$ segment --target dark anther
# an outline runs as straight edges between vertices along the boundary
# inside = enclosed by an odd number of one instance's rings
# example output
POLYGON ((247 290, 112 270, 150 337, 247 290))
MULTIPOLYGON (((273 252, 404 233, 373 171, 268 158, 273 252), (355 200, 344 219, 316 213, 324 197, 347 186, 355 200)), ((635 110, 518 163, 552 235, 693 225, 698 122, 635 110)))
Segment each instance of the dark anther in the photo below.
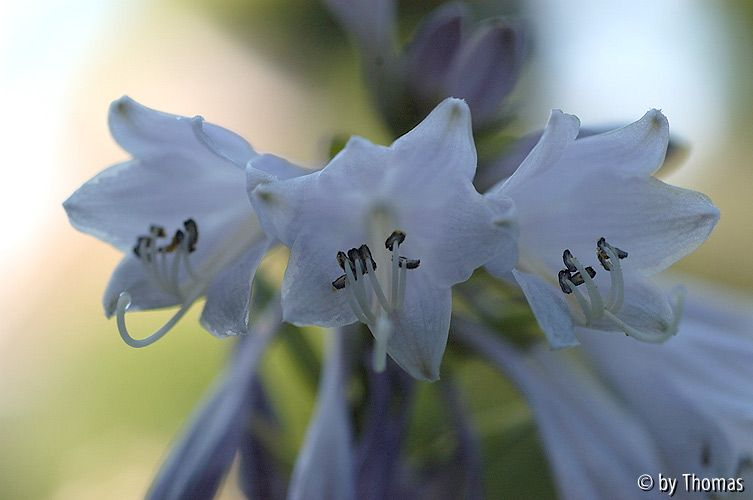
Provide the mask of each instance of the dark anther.
POLYGON ((179 247, 183 240, 185 236, 182 230, 177 230, 174 235, 171 241, 168 245, 159 248, 159 251, 165 253, 170 253, 174 251, 179 247))
MULTIPOLYGON (((568 294, 572 293, 573 290, 571 285, 578 286, 586 282, 580 272, 573 273, 567 269, 559 270, 558 276, 558 280, 563 293, 568 294)), ((595 278, 596 272, 592 267, 588 266, 585 269, 588 274, 591 278, 595 278)))
MULTIPOLYGON (((368 274, 371 269, 376 270, 377 264, 373 258, 370 248, 366 244, 362 244, 359 248, 352 248, 346 252, 338 251, 336 257, 339 267, 344 271, 346 271, 346 265, 350 266, 353 275, 353 279, 357 279, 359 274, 368 274), (361 272, 356 272, 358 268, 361 272)), ((405 239, 405 233, 396 229, 386 240, 385 245, 387 249, 392 251, 395 245, 400 245, 405 239)), ((420 263, 420 259, 411 259, 401 256, 397 256, 398 260, 398 267, 408 269, 415 269, 419 267, 420 263)), ((332 286, 337 290, 345 289, 348 280, 347 275, 342 275, 332 282, 332 286)))
POLYGON ((609 261, 609 258, 607 254, 600 248, 598 249, 597 250, 597 257, 600 263, 605 270, 610 271, 611 271, 611 266, 608 261, 609 261))
POLYGON ((572 273, 577 272, 577 268, 575 266, 573 262, 574 257, 569 249, 565 249, 563 253, 563 261, 568 271, 572 273))
POLYGON ((346 263, 349 265, 351 265, 351 269, 354 271, 353 267, 350 263, 350 262, 346 253, 342 251, 338 251, 337 254, 336 259, 338 264, 344 272, 346 263))
POLYGON ((420 263, 420 259, 408 259, 405 257, 399 256, 398 266, 401 268, 411 269, 415 269, 419 267, 420 263))
POLYGON ((571 294, 573 290, 572 290, 569 271, 566 269, 564 269, 558 272, 558 280, 563 293, 567 294, 571 294))
MULTIPOLYGON (((348 258, 351 263, 351 267, 354 272, 354 277, 358 277, 356 270, 359 268, 357 263, 361 261, 361 255, 358 249, 352 247, 347 253, 348 258)), ((364 270, 364 274, 366 272, 365 267, 365 262, 363 266, 364 270)))
POLYGON ((150 235, 155 238, 161 238, 166 236, 166 232, 164 228, 164 227, 157 225, 150 225, 149 230, 150 235))
POLYGON ((344 275, 339 276, 336 280, 332 282, 332 286, 337 290, 340 290, 346 287, 347 277, 348 276, 344 275))
POLYGON ((405 233, 399 230, 395 230, 385 241, 385 247, 392 252, 395 242, 398 246, 402 244, 406 237, 405 233))
POLYGON ((189 253, 194 252, 196 248, 196 244, 198 240, 198 228, 196 222, 192 219, 189 218, 183 223, 187 238, 187 249, 189 253))
MULTIPOLYGON (((570 276, 570 280, 576 287, 584 283, 584 279, 580 272, 576 272, 570 276)), ((596 274, 595 270, 589 266, 585 268, 585 269, 588 274, 591 278, 594 278, 596 274)))
POLYGON ((366 244, 362 244, 358 249, 361 259, 364 264, 364 273, 368 273, 369 267, 365 265, 367 258, 371 263, 373 269, 376 270, 377 265, 373 258, 369 248, 366 244))
POLYGON ((627 257, 628 253, 622 250, 607 243, 604 236, 597 241, 597 257, 600 263, 605 270, 611 271, 611 266, 609 263, 609 256, 606 251, 607 248, 613 250, 619 259, 623 259, 627 257))
POLYGON ((143 251, 150 249, 154 246, 157 252, 164 253, 171 253, 178 249, 185 241, 188 252, 195 251, 198 238, 198 230, 196 222, 192 219, 188 219, 183 223, 185 231, 179 229, 175 233, 169 243, 157 248, 157 239, 166 237, 166 231, 164 227, 156 224, 150 225, 148 229, 149 236, 139 236, 136 244, 133 248, 134 254, 141 259, 146 259, 147 263, 151 261, 151 252, 146 253, 143 251))
POLYGON ((133 252, 139 259, 144 258, 148 258, 148 254, 142 256, 142 249, 147 249, 151 246, 152 242, 152 238, 145 236, 139 236, 136 244, 133 248, 133 252))

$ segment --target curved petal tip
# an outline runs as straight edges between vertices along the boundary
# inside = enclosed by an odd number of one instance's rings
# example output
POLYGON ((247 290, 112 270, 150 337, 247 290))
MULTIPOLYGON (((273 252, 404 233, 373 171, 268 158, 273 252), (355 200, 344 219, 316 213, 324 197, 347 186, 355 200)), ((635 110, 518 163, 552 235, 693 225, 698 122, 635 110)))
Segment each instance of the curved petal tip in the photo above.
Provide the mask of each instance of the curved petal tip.
POLYGON ((552 109, 549 118, 547 128, 558 125, 574 129, 576 137, 581 124, 580 119, 576 116, 571 114, 565 113, 560 109, 552 109))
POLYGON ((464 99, 452 97, 449 97, 442 101, 435 109, 432 113, 445 113, 447 120, 451 123, 458 121, 465 120, 470 124, 471 119, 469 106, 464 99))
POLYGON ((668 130, 669 126, 668 120, 664 114, 660 110, 656 109, 651 109, 641 118, 640 122, 646 122, 652 126, 658 129, 664 129, 668 130))

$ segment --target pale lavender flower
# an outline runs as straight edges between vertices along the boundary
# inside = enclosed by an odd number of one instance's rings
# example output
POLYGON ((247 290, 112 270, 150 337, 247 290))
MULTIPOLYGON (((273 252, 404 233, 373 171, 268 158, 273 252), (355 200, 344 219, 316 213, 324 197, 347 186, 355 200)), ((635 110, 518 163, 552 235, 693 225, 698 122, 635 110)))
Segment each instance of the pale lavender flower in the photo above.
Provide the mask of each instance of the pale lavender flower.
POLYGON ((488 19, 473 27, 470 12, 464 4, 450 3, 438 8, 428 15, 405 50, 403 57, 406 84, 411 90, 411 97, 414 101, 430 105, 447 95, 465 99, 471 110, 475 127, 479 127, 491 122, 496 118, 502 103, 515 86, 527 55, 525 34, 519 23, 503 18, 488 19))
MULTIPOLYGON (((132 347, 150 345, 168 332, 199 297, 207 296, 200 322, 215 336, 244 334, 248 324, 250 285, 258 263, 273 241, 261 229, 245 192, 245 164, 257 155, 246 141, 230 131, 204 122, 201 117, 191 118, 173 115, 146 108, 125 96, 111 104, 109 116, 110 129, 114 139, 134 158, 108 168, 83 185, 65 201, 64 206, 73 226, 111 244, 126 254, 112 275, 104 296, 106 316, 116 315, 121 336, 132 347), (153 334, 142 340, 132 338, 125 325, 125 310, 147 310, 180 305, 174 316, 153 334)), ((301 170, 273 171, 282 178, 301 174, 301 170)))
POLYGON ((292 249, 282 286, 283 318, 298 325, 340 326, 358 321, 367 325, 376 339, 375 366, 383 370, 385 350, 401 367, 417 378, 435 380, 439 374, 439 365, 445 348, 451 311, 451 286, 469 278, 473 270, 496 255, 504 255, 511 267, 515 260, 515 228, 510 200, 495 195, 483 197, 472 187, 476 158, 467 104, 457 99, 446 99, 422 123, 388 147, 378 146, 360 138, 352 138, 341 152, 320 172, 280 182, 266 172, 285 162, 277 157, 262 156, 249 162, 249 194, 266 231, 292 249))
POLYGON ((391 0, 358 1, 326 0, 327 4, 346 30, 355 39, 360 50, 367 82, 375 97, 380 110, 390 126, 397 132, 408 130, 440 101, 450 96, 465 99, 472 112, 474 128, 478 129, 491 124, 498 119, 501 105, 516 84, 527 55, 526 36, 520 22, 500 17, 487 19, 479 23, 474 23, 469 9, 462 3, 453 2, 442 5, 426 16, 409 42, 401 50, 396 45, 395 2, 391 0))
POLYGON ((547 127, 540 140, 513 175, 490 190, 490 194, 514 199, 520 228, 518 263, 510 276, 506 256, 488 263, 487 268, 497 276, 515 280, 525 295, 540 326, 553 347, 577 345, 575 327, 621 332, 643 341, 661 343, 676 332, 680 314, 681 298, 668 296, 648 281, 647 277, 664 269, 693 250, 706 239, 718 219, 718 210, 703 194, 665 184, 651 175, 664 161, 669 136, 667 120, 658 110, 651 110, 640 120, 621 129, 576 140, 580 123, 576 117, 553 111, 547 127))

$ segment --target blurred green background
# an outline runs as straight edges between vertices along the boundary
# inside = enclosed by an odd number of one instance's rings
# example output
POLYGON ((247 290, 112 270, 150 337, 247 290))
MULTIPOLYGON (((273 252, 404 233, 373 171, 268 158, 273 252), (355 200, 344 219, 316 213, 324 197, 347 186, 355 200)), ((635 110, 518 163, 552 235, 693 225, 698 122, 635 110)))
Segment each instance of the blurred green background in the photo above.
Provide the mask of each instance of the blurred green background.
MULTIPOLYGON (((0 214, 4 235, 0 249, 3 283, 0 289, 0 498, 61 499, 141 498, 174 437, 226 359, 231 343, 216 340, 197 327, 198 306, 167 338, 146 350, 133 350, 121 343, 113 322, 104 319, 99 299, 119 253, 69 227, 60 203, 79 185, 105 166, 127 158, 109 138, 105 113, 110 101, 125 93, 150 107, 185 115, 199 114, 248 138, 255 148, 313 166, 323 164, 332 135, 356 133, 384 143, 391 139, 376 116, 362 84, 354 51, 322 5, 306 0, 111 2, 49 0, 5 5, 0 23, 0 97, 3 108, 0 214)), ((619 124, 636 120, 650 107, 663 108, 677 137, 691 147, 683 167, 668 175, 671 182, 707 192, 722 210, 721 222, 708 242, 676 269, 748 292, 753 291, 753 264, 748 247, 753 244, 751 156, 753 91, 753 3, 682 0, 624 2, 535 0, 522 6, 470 1, 485 12, 517 13, 528 20, 534 39, 531 61, 516 96, 523 131, 542 127, 552 106, 578 115, 585 124, 619 124)), ((502 491, 519 498, 553 494, 527 408, 507 383, 482 365, 461 366, 457 375, 484 442, 489 494, 502 491)), ((276 345, 263 366, 273 399, 290 431, 280 449, 291 461, 310 414, 314 396, 281 347, 276 345)), ((417 453, 443 446, 443 429, 433 387, 423 385, 411 448, 417 453)), ((401 31, 408 36, 417 19, 439 2, 401 2, 401 31)), ((134 331, 148 331, 165 317, 163 313, 132 314, 134 331)), ((232 479, 223 487, 222 498, 240 497, 232 479)), ((270 275, 280 274, 279 259, 266 264, 270 275)), ((322 334, 310 332, 317 345, 322 334)))

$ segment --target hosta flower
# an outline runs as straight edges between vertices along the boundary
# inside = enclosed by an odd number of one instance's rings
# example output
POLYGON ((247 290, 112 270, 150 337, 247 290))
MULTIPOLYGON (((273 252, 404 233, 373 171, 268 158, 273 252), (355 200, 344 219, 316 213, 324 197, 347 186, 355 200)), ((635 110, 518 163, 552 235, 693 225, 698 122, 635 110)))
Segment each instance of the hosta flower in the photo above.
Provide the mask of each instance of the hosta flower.
POLYGON ((403 368, 417 378, 436 380, 447 337, 451 308, 451 285, 468 279, 474 269, 496 255, 506 255, 511 268, 514 259, 514 227, 510 200, 497 196, 482 197, 471 185, 477 163, 468 107, 462 100, 446 99, 422 123, 388 147, 375 145, 361 138, 352 138, 345 147, 322 171, 282 182, 265 173, 286 163, 272 156, 260 156, 249 163, 249 186, 251 199, 266 230, 292 250, 282 286, 283 319, 301 325, 339 326, 359 321, 367 325, 376 338, 375 363, 378 369, 383 368, 385 351, 403 368))
POLYGON ((679 334, 660 346, 634 342, 619 336, 605 336, 595 332, 583 332, 580 350, 554 351, 537 346, 527 352, 518 351, 493 333, 466 322, 458 322, 452 333, 505 372, 520 389, 532 408, 540 436, 562 497, 568 499, 597 498, 636 498, 636 480, 642 473, 683 479, 682 474, 694 474, 701 478, 734 478, 749 475, 753 456, 753 440, 749 429, 753 420, 753 393, 751 389, 753 338, 750 334, 753 318, 728 309, 717 309, 690 298, 679 334))
MULTIPOLYGON (((665 184, 650 175, 663 164, 668 142, 668 122, 658 110, 651 110, 640 120, 621 129, 576 140, 580 123, 576 117, 554 111, 539 142, 512 176, 492 189, 490 194, 511 197, 515 202, 520 226, 519 259, 512 275, 524 293, 542 329, 554 347, 578 344, 573 327, 622 332, 643 341, 662 342, 676 332, 680 311, 680 297, 668 297, 645 278, 662 270, 693 250, 706 239, 718 219, 718 211, 705 195, 665 184)), ((490 262, 487 267, 494 275, 508 277, 506 256, 490 262)))
POLYGON ((478 130, 491 125, 500 119, 500 106, 515 86, 527 55, 526 36, 521 22, 503 18, 490 18, 475 24, 473 13, 465 4, 455 2, 447 3, 436 8, 423 19, 410 40, 404 47, 397 47, 398 32, 395 13, 395 0, 326 0, 325 2, 343 27, 354 39, 359 49, 367 82, 377 102, 378 108, 393 131, 403 132, 408 130, 444 98, 452 96, 465 99, 472 112, 474 128, 478 130))
POLYGON ((445 96, 454 96, 466 99, 470 107, 476 129, 497 120, 500 106, 515 86, 526 58, 526 37, 520 22, 499 18, 487 19, 475 26, 471 22, 472 14, 463 3, 447 3, 427 15, 404 51, 402 64, 410 99, 424 106, 435 102, 445 96))
MULTIPOLYGON (((262 232, 245 193, 245 163, 257 155, 246 141, 228 130, 204 122, 201 117, 188 118, 155 111, 124 97, 112 103, 109 115, 110 129, 114 139, 134 158, 104 170, 82 186, 65 201, 64 206, 71 222, 76 228, 104 240, 124 252, 125 256, 113 273, 104 296, 106 316, 116 315, 119 331, 126 342, 135 347, 147 346, 167 333, 199 297, 207 295, 201 322, 212 333, 219 336, 245 333, 247 324, 250 281, 260 260, 273 240, 262 232), (167 323, 145 339, 133 339, 125 325, 125 310, 145 310, 180 305, 180 308, 167 323)), ((273 172, 282 177, 298 174, 290 170, 273 172)))

